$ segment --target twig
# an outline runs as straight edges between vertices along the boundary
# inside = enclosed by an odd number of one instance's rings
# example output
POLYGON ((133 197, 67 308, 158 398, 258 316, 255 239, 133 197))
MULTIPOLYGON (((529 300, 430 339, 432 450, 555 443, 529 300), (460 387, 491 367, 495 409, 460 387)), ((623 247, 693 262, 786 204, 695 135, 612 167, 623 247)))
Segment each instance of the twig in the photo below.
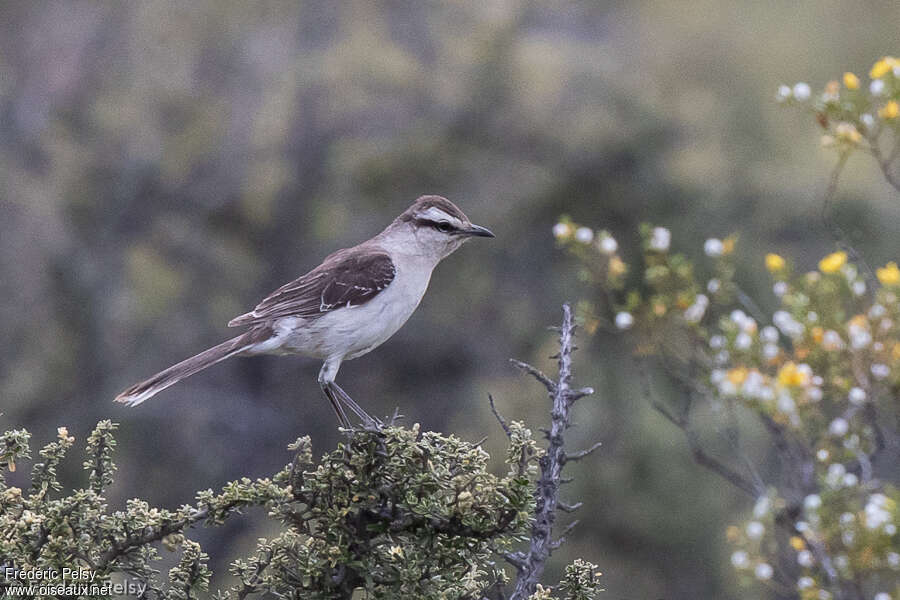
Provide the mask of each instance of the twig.
POLYGON ((532 528, 528 552, 509 553, 505 557, 519 572, 510 600, 524 600, 533 594, 544 570, 545 564, 551 553, 563 543, 566 533, 574 527, 577 521, 570 524, 557 541, 551 537, 557 509, 568 511, 574 510, 581 504, 569 505, 559 501, 560 486, 567 480, 562 475, 562 469, 567 460, 577 460, 595 450, 599 443, 587 450, 567 456, 564 450, 564 433, 571 425, 571 410, 575 402, 580 398, 593 393, 592 388, 572 389, 570 385, 572 377, 572 353, 574 349, 574 322, 570 306, 566 303, 563 307, 563 322, 559 329, 558 380, 554 381, 532 366, 519 361, 512 361, 516 366, 534 377, 546 387, 552 400, 550 429, 544 431, 549 443, 546 452, 540 459, 540 476, 537 483, 535 518, 532 528))
POLYGON ((580 460, 589 455, 601 447, 602 442, 597 442, 590 447, 584 450, 577 452, 569 454, 570 453, 564 453, 564 462, 574 462, 580 460))
MULTIPOLYGON (((837 223, 831 214, 841 174, 849 157, 849 152, 842 152, 831 174, 827 188, 823 199, 821 217, 823 225, 831 234, 839 248, 844 251, 852 262, 862 267, 867 284, 866 289, 871 293, 880 287, 879 281, 870 265, 850 242, 849 238, 841 227, 837 223)), ((872 145, 873 153, 879 161, 880 152, 876 145, 872 145)), ((888 173, 884 167, 882 169, 889 181, 888 173)))
POLYGON ((517 367, 527 373, 533 376, 546 387, 548 391, 551 395, 556 393, 556 388, 557 384, 539 370, 528 364, 514 359, 510 359, 510 362, 517 367))
MULTIPOLYGON (((641 359, 635 359, 639 369, 639 379, 641 383, 644 396, 648 399, 655 410, 680 429, 684 434, 695 461, 701 465, 723 477, 738 488, 754 497, 758 497, 764 493, 764 488, 750 480, 707 452, 700 442, 698 434, 691 428, 690 417, 690 402, 682 415, 676 415, 656 398, 649 380, 649 376, 641 359)), ((689 397, 694 390, 688 390, 689 397)))
POLYGON ((876 140, 870 140, 870 150, 873 156, 876 160, 887 182, 900 193, 900 178, 894 175, 891 169, 893 161, 900 155, 900 140, 897 140, 894 147, 891 152, 887 157, 884 156, 876 140))
POLYGON ((504 418, 500 415, 495 406, 494 400, 491 394, 488 394, 489 402, 491 410, 493 414, 499 423, 508 438, 511 437, 511 431, 509 427, 504 418))

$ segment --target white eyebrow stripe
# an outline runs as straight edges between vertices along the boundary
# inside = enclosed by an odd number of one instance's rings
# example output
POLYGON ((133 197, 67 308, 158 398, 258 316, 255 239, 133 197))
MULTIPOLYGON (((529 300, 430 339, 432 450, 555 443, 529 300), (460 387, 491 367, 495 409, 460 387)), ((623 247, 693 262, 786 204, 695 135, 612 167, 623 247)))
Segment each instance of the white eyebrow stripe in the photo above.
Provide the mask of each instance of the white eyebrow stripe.
POLYGON ((442 221, 447 221, 458 227, 462 227, 462 222, 457 218, 436 207, 429 207, 428 209, 416 215, 421 218, 437 222, 442 221))

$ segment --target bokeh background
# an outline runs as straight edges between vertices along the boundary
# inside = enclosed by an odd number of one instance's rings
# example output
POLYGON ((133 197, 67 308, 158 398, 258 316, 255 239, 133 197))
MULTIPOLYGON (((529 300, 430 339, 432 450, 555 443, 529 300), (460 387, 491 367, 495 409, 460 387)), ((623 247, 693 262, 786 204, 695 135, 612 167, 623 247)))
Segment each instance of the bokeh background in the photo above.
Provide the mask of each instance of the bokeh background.
MULTIPOLYGON (((317 361, 267 357, 230 360, 129 411, 110 402, 123 387, 230 335, 224 323, 334 250, 376 233, 421 193, 445 194, 498 237, 469 244, 439 267, 421 307, 404 328, 376 352, 344 365, 339 382, 371 411, 385 415, 399 406, 407 422, 477 440, 502 457, 503 436, 487 409, 490 392, 505 415, 539 426, 547 419, 544 393, 509 367, 508 356, 552 369, 553 335, 544 328, 560 319, 560 303, 586 295, 575 266, 555 245, 550 230, 561 214, 612 232, 632 257, 639 221, 672 227, 675 248, 699 257, 705 237, 740 233, 740 280, 764 308, 774 305, 760 258, 773 249, 809 266, 832 246, 818 214, 833 156, 820 149, 812 120, 774 105, 776 85, 807 79, 815 90, 848 69, 862 75, 876 58, 896 50, 900 5, 895 0, 788 2, 771 0, 559 2, 195 2, 0 2, 0 426, 28 428, 43 443, 63 424, 81 441, 102 417, 120 422, 119 478, 111 493, 113 506, 137 495, 169 508, 191 501, 193 492, 243 476, 267 476, 288 461, 285 445, 306 433, 322 453, 338 443, 333 414, 316 386, 317 361)), ((577 377, 599 393, 581 406, 573 442, 603 441, 602 451, 575 467, 569 498, 585 500, 578 527, 554 558, 547 580, 554 583, 565 563, 578 555, 601 565, 609 598, 744 598, 727 563, 724 527, 753 503, 693 463, 680 434, 651 409, 617 339, 581 337, 577 377)), ((852 159, 837 199, 837 218, 874 264, 900 257, 900 203, 863 156, 852 159)), ((198 530, 222 586, 228 583, 227 560, 249 552, 269 525, 256 513, 218 530, 198 530)), ((71 460, 64 478, 79 483, 79 463, 71 460)), ((755 453, 765 463, 768 450, 760 437, 755 453)))

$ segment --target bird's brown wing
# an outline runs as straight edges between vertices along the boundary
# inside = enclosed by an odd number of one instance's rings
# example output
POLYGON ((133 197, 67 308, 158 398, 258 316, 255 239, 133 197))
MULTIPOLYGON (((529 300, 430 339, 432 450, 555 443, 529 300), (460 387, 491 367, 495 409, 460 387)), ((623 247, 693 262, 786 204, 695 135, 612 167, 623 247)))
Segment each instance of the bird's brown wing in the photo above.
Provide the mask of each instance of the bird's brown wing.
POLYGON ((229 326, 252 325, 283 317, 317 318, 334 309, 361 305, 372 299, 392 282, 396 273, 396 268, 388 255, 382 251, 364 250, 355 248, 336 252, 328 257, 321 265, 308 273, 276 290, 257 305, 255 309, 230 321, 229 326))

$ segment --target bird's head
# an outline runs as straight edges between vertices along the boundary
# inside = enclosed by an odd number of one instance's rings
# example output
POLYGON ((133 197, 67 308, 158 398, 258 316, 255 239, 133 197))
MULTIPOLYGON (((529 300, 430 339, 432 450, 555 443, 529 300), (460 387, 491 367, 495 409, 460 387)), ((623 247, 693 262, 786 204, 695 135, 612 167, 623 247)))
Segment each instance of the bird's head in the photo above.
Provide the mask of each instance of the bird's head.
POLYGON ((414 247, 410 249, 425 255, 433 256, 439 260, 451 254, 467 240, 473 237, 494 237, 493 233, 486 228, 473 224, 463 212, 449 200, 440 196, 429 195, 420 197, 416 202, 395 220, 390 229, 403 232, 408 238, 408 244, 414 247))

